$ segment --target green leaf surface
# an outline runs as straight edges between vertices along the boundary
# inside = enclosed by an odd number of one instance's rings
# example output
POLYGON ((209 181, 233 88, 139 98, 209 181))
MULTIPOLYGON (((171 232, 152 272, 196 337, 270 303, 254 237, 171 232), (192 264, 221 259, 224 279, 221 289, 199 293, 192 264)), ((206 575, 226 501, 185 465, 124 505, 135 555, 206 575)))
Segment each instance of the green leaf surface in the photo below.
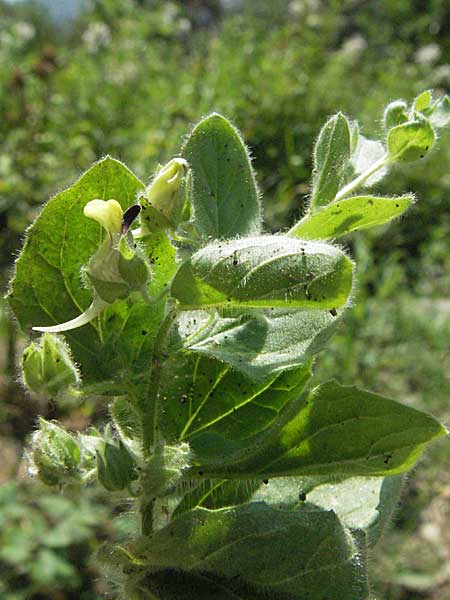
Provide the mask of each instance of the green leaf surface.
MULTIPOLYGON (((355 541, 333 512, 294 510, 277 510, 261 502, 238 507, 212 511, 200 508, 182 514, 163 529, 129 547, 130 562, 136 569, 135 579, 139 581, 139 564, 144 578, 153 581, 148 571, 174 571, 221 579, 223 587, 236 595, 218 596, 223 598, 254 599, 264 592, 273 600, 327 600, 334 597, 343 600, 364 600, 368 593, 363 561, 355 541), (242 586, 251 586, 257 594, 249 595, 242 586)), ((203 597, 196 594, 196 584, 185 587, 193 597, 203 597)))
POLYGON ((246 235, 258 233, 261 228, 261 211, 255 179, 252 170, 248 153, 238 132, 227 119, 218 114, 213 113, 202 121, 194 128, 182 150, 182 155, 188 162, 192 170, 193 184, 191 200, 193 208, 193 220, 200 234, 205 238, 229 238, 238 235, 246 235))
MULTIPOLYGON (((33 326, 52 325, 70 320, 85 310, 92 300, 92 292, 81 285, 80 271, 99 247, 104 235, 101 226, 83 215, 83 209, 86 203, 93 199, 117 199, 124 210, 133 204, 137 193, 143 189, 143 184, 119 161, 107 157, 97 163, 72 186, 58 194, 48 202, 35 222, 28 230, 24 247, 16 264, 16 269, 8 298, 11 306, 22 328, 27 330, 33 326)), ((152 334, 160 318, 162 305, 151 306, 144 304, 139 296, 116 302, 105 309, 100 318, 80 328, 67 332, 65 336, 70 344, 74 358, 81 366, 83 381, 87 383, 111 380, 123 377, 133 364, 145 365, 153 342, 152 334)), ((166 241, 154 238, 152 243, 158 250, 158 259, 164 266, 162 271, 167 270, 167 256, 174 254, 173 248, 169 249, 166 241)), ((155 281, 161 275, 155 276, 159 266, 154 263, 155 281)))
POLYGON ((338 191, 345 173, 351 154, 351 135, 349 122, 342 113, 338 113, 327 121, 320 133, 314 151, 314 165, 315 171, 311 201, 311 212, 327 204, 334 199, 338 191))
POLYGON ((417 96, 414 101, 413 106, 414 111, 423 112, 426 114, 427 109, 429 109, 432 101, 432 94, 431 90, 426 90, 417 96))
MULTIPOLYGON (((295 475, 374 476, 398 474, 411 468, 419 457, 427 443, 447 434, 446 429, 433 417, 384 397, 361 390, 353 386, 341 386, 334 382, 330 382, 299 398, 298 405, 291 405, 289 417, 279 420, 272 430, 267 432, 261 444, 254 443, 254 449, 237 449, 233 458, 228 451, 226 463, 218 454, 191 470, 210 478, 219 477, 265 477, 295 475)), ((220 449, 220 437, 216 440, 210 438, 209 443, 220 449)))
POLYGON ((417 160, 425 155, 433 146, 435 139, 434 131, 428 119, 424 117, 419 113, 415 113, 413 120, 407 122, 392 128, 388 133, 387 142, 388 153, 391 160, 397 162, 408 162, 417 160))
POLYGON ((296 399, 305 386, 310 376, 309 366, 272 376, 263 382, 256 382, 234 370, 228 365, 194 353, 179 353, 172 356, 164 366, 160 393, 163 403, 160 423, 165 439, 177 441, 188 441, 196 452, 201 451, 195 440, 205 434, 217 434, 229 441, 246 440, 268 428, 277 418, 284 406, 292 400, 296 399))
POLYGON ((379 477, 354 477, 342 480, 306 477, 273 478, 264 485, 260 486, 252 497, 252 501, 262 501, 272 506, 287 509, 295 509, 303 506, 327 511, 332 510, 346 527, 365 531, 372 546, 378 540, 394 509, 398 499, 404 476, 397 475, 383 478, 379 477))
POLYGON ((343 311, 305 310, 289 311, 273 310, 258 316, 245 315, 235 318, 222 318, 217 315, 211 316, 201 311, 185 312, 179 323, 179 334, 185 348, 215 358, 228 364, 255 380, 264 380, 281 371, 307 364, 324 346, 336 329, 343 311))
POLYGON ((207 508, 211 510, 238 505, 248 502, 254 493, 262 484, 261 480, 250 481, 248 480, 239 481, 231 480, 208 480, 200 482, 194 489, 190 490, 186 493, 174 512, 175 517, 186 511, 199 507, 207 508))
POLYGON ((254 308, 336 308, 346 304, 352 289, 353 262, 339 249, 323 243, 303 242, 284 236, 264 236, 210 244, 197 252, 180 267, 172 283, 171 293, 180 303, 182 309, 191 310, 216 307, 231 308, 235 307, 254 308))
POLYGON ((356 196, 338 201, 330 204, 318 212, 306 216, 290 230, 290 235, 307 240, 325 240, 337 238, 358 230, 366 229, 389 222, 393 218, 397 217, 407 210, 414 200, 413 196, 405 196, 393 198, 370 196, 356 196))

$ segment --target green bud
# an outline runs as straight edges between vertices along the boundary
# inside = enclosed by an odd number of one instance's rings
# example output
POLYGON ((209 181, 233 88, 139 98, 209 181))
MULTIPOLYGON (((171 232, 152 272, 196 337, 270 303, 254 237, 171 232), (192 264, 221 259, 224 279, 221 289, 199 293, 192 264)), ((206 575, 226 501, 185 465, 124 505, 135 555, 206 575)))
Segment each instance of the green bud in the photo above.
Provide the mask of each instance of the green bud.
POLYGON ((185 184, 188 165, 184 159, 180 158, 174 158, 158 170, 152 182, 147 188, 144 196, 141 200, 142 204, 141 222, 143 232, 155 232, 162 229, 175 228, 181 221, 186 199, 185 196, 185 184))
POLYGON ((387 139, 387 146, 389 157, 392 162, 411 162, 423 157, 433 146, 435 139, 435 133, 428 119, 420 113, 414 113, 413 117, 407 122, 390 129, 387 139))
POLYGON ((106 442, 102 450, 97 450, 97 470, 99 482, 109 491, 117 491, 125 489, 128 485, 138 477, 132 456, 121 440, 118 445, 108 442, 106 442))
POLYGON ((80 448, 75 438, 61 427, 40 417, 40 428, 33 436, 31 446, 32 469, 42 481, 48 485, 54 485, 78 481, 80 473, 78 469, 81 456, 80 448))
POLYGON ((30 343, 23 353, 21 361, 22 379, 27 388, 36 393, 47 396, 58 396, 79 382, 78 373, 71 359, 68 347, 61 338, 53 334, 45 333, 39 343, 30 343))
POLYGON ((409 120, 408 107, 406 103, 402 100, 397 100, 390 103, 386 108, 384 114, 384 123, 385 129, 389 130, 391 128, 406 122, 409 120))

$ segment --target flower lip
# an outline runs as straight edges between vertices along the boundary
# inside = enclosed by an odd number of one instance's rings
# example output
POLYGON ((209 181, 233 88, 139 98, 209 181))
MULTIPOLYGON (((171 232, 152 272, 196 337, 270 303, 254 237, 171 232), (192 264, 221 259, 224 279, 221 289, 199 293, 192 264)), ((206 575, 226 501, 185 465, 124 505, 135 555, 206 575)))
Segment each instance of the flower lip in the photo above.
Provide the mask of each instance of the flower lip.
POLYGON ((95 199, 88 202, 85 206, 83 212, 86 217, 91 218, 98 222, 107 232, 111 237, 122 232, 122 228, 123 212, 119 202, 113 199, 107 200, 95 199))

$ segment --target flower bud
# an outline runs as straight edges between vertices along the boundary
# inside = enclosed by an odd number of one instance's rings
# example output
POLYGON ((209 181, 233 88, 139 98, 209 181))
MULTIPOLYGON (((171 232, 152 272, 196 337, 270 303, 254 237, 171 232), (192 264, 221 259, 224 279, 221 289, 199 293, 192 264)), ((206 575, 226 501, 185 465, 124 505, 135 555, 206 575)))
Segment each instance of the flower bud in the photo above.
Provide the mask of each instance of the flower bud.
POLYGON ((118 446, 110 442, 106 442, 102 450, 97 450, 97 472, 99 481, 108 491, 117 491, 125 489, 128 485, 138 477, 132 456, 121 440, 118 446))
POLYGON ((54 485, 78 481, 80 474, 78 469, 81 456, 80 448, 75 438, 61 427, 40 417, 40 429, 33 435, 31 447, 32 469, 42 481, 48 485, 54 485))
POLYGON ((180 158, 174 158, 158 170, 152 182, 147 188, 144 196, 142 200, 142 212, 141 219, 143 232, 154 232, 162 229, 175 228, 180 223, 184 205, 185 205, 185 181, 188 165, 184 159, 180 158))
POLYGON ((21 361, 22 379, 27 388, 36 393, 47 396, 58 396, 79 382, 78 373, 71 359, 68 348, 62 339, 55 335, 46 332, 38 344, 33 342, 24 350, 21 361))

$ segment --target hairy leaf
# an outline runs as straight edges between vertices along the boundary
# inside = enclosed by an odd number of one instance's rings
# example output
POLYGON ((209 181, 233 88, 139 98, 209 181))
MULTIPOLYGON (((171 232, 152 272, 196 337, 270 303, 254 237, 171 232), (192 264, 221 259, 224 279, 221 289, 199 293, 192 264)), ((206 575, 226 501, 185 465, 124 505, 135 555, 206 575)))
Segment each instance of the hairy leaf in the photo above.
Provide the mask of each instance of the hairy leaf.
POLYGON ((182 155, 188 162, 192 170, 193 184, 191 200, 194 214, 193 220, 202 237, 229 238, 238 235, 246 235, 258 233, 261 227, 261 212, 255 180, 252 170, 248 153, 238 132, 227 119, 218 114, 214 113, 198 123, 191 133, 182 151, 182 155))
POLYGON ((400 215, 407 210, 414 200, 413 196, 404 196, 396 198, 390 198, 371 196, 356 196, 338 201, 330 204, 318 212, 307 216, 291 229, 290 235, 303 239, 316 240, 324 240, 336 238, 348 234, 353 231, 365 229, 383 224, 400 215))
POLYGON ((305 310, 290 311, 274 310, 255 317, 249 316, 222 318, 217 315, 211 316, 201 311, 186 312, 179 324, 179 331, 184 347, 217 359, 231 365, 254 380, 264 380, 281 371, 306 364, 321 350, 335 330, 343 311, 305 310))
POLYGON ((345 173, 346 168, 351 155, 351 141, 350 126, 348 121, 342 113, 338 113, 326 122, 320 133, 314 151, 314 157, 315 173, 313 183, 311 206, 311 210, 314 211, 318 208, 327 204, 334 199, 338 191, 345 173))
POLYGON ((228 365, 194 353, 174 354, 164 366, 160 393, 163 411, 160 418, 160 424, 165 438, 170 440, 189 441, 196 449, 195 438, 204 433, 217 433, 229 440, 245 440, 268 428, 271 423, 275 422, 280 412, 287 403, 296 398, 304 388, 310 376, 309 365, 278 375, 273 375, 262 383, 253 381, 246 376, 234 370, 228 365))
POLYGON ((303 242, 284 236, 265 236, 210 244, 196 253, 180 267, 172 283, 171 292, 185 310, 216 307, 279 308, 335 308, 345 305, 351 292, 353 263, 339 248, 321 243, 303 242))
MULTIPOLYGON (((218 433, 207 440, 211 450, 209 460, 204 460, 191 470, 207 477, 241 477, 297 475, 374 476, 397 474, 410 469, 421 454, 426 444, 432 440, 446 435, 446 429, 431 416, 378 395, 360 390, 353 386, 341 386, 333 381, 313 390, 302 397, 289 418, 279 420, 271 432, 266 432, 264 440, 260 443, 255 439, 252 447, 236 447, 234 457, 230 460, 230 448, 226 453, 227 461, 220 454, 224 444, 218 433)), ((207 455, 204 449, 202 456, 207 455)))
POLYGON ((240 481, 232 480, 206 480, 199 483, 194 489, 190 490, 186 493, 174 512, 174 516, 178 516, 183 512, 199 507, 211 509, 217 509, 242 504, 249 501, 254 493, 262 483, 260 479, 255 481, 247 480, 240 481))
MULTIPOLYGON (((67 321, 83 312, 92 301, 92 292, 81 285, 80 271, 100 245, 104 235, 101 226, 83 215, 83 209, 87 202, 93 199, 116 199, 124 210, 133 204, 137 193, 143 188, 143 184, 120 162, 108 157, 97 163, 72 186, 58 194, 48 202, 35 222, 28 230, 25 244, 17 263, 8 298, 11 306, 22 328, 27 330, 32 326, 52 325, 67 321)), ((120 371, 137 360, 153 341, 142 334, 143 330, 151 333, 160 318, 161 307, 127 300, 117 302, 106 309, 100 319, 65 334, 71 347, 75 360, 80 364, 84 381, 89 383, 113 379, 120 375, 120 371)))
MULTIPOLYGON (((296 510, 277 510, 262 503, 253 503, 244 506, 212 511, 200 508, 182 514, 166 527, 147 538, 143 538, 127 550, 138 570, 141 564, 143 573, 169 570, 222 579, 223 588, 232 590, 237 586, 236 595, 229 597, 250 599, 265 591, 275 600, 287 598, 302 600, 324 600, 337 597, 341 600, 364 600, 367 596, 367 584, 362 559, 356 542, 332 512, 296 510), (240 595, 239 588, 243 585, 254 586, 257 595, 240 595), (317 572, 323 573, 323 577, 317 578, 317 572)), ((188 584, 187 589, 194 593, 197 586, 188 584)), ((152 575, 147 575, 149 582, 152 575)))
POLYGON ((346 527, 355 530, 364 530, 371 546, 377 542, 397 503, 404 476, 397 475, 383 478, 379 477, 354 477, 341 480, 334 478, 320 478, 304 477, 274 478, 259 487, 252 497, 252 501, 261 501, 279 508, 294 509, 304 506, 311 508, 316 507, 322 510, 332 510, 346 527))
POLYGON ((389 155, 392 161, 408 162, 423 158, 427 151, 433 146, 435 139, 434 131, 428 119, 424 117, 419 113, 415 113, 414 119, 393 128, 388 132, 387 144, 389 155))

